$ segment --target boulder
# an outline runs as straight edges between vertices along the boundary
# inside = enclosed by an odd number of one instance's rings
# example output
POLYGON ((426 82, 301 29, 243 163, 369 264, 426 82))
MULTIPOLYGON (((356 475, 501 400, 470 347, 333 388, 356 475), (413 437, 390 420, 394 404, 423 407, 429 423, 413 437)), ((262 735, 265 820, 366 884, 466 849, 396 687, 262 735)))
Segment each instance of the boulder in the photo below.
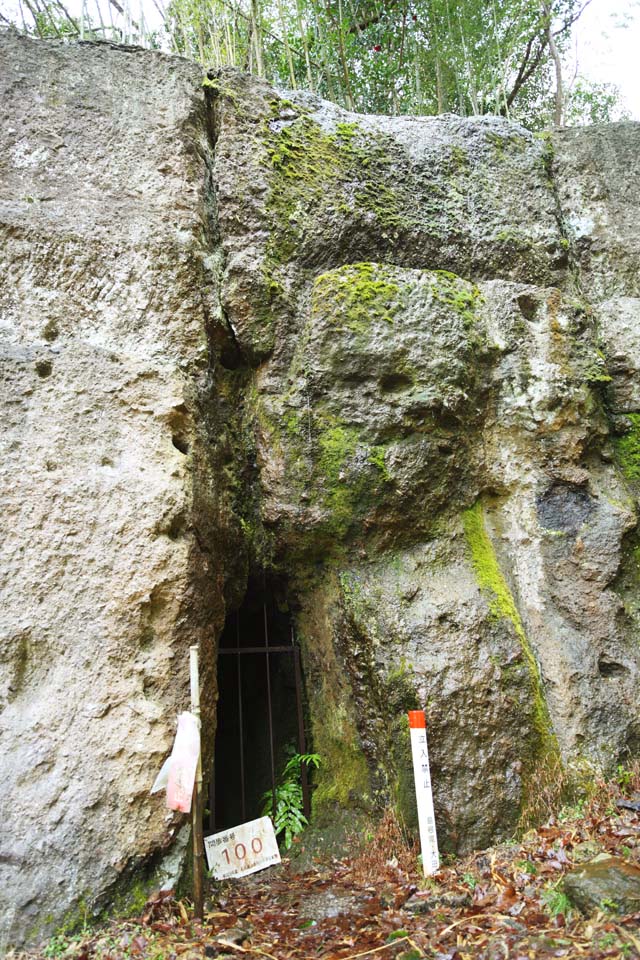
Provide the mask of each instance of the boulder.
POLYGON ((624 914, 637 913, 640 909, 640 868, 619 858, 604 855, 568 872, 563 882, 565 892, 573 904, 587 915, 600 911, 624 914))

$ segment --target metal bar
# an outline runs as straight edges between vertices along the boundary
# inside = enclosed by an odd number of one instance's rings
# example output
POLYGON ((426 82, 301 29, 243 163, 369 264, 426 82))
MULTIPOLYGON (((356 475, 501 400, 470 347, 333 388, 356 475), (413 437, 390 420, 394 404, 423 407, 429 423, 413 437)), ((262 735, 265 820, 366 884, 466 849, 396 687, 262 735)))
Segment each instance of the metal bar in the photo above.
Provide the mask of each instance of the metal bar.
MULTIPOLYGON (((301 755, 306 753, 306 744, 304 726, 304 719, 302 699, 302 679, 300 659, 300 652, 298 648, 294 646, 294 662, 296 697, 298 728, 298 751, 301 755)), ((310 797, 307 770, 307 766, 304 762, 300 764, 301 778, 301 782, 303 798, 303 813, 308 820, 310 816, 310 797)), ((291 627, 292 645, 294 639, 293 628, 293 624, 291 627)))
MULTIPOLYGON (((245 785, 244 751, 243 726, 242 676, 240 656, 237 656, 238 699, 239 721, 240 766, 242 822, 245 822, 246 818, 245 785)), ((237 652, 240 653, 240 620, 238 611, 236 615, 236 630, 237 652)))
POLYGON ((240 648, 222 648, 218 650, 218 654, 232 654, 236 655, 241 654, 264 654, 266 649, 270 653, 294 653, 294 648, 289 645, 281 645, 279 646, 269 646, 267 649, 265 646, 240 648))
POLYGON ((270 756, 271 768, 272 792, 272 808, 273 816, 275 819, 276 813, 276 786, 275 763, 274 741, 271 688, 269 648, 269 640, 267 616, 266 595, 266 589, 263 604, 264 635, 265 641, 265 659, 267 686, 267 699, 269 727, 270 756))
POLYGON ((215 751, 214 753, 214 761, 211 767, 211 773, 209 783, 209 827, 210 831, 215 832, 216 828, 215 818, 216 804, 216 779, 215 774, 216 770, 215 763, 215 751))

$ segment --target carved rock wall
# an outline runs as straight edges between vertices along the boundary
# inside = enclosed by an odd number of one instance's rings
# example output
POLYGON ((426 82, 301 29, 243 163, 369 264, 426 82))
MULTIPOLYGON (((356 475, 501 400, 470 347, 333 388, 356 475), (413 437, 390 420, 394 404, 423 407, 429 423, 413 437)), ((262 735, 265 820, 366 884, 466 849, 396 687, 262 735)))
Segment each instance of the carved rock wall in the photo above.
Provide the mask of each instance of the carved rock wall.
POLYGON ((207 751, 215 728, 215 643, 226 614, 240 603, 249 567, 274 566, 287 590, 303 649, 312 744, 324 758, 313 800, 319 822, 357 808, 371 815, 391 801, 411 820, 411 794, 403 725, 404 710, 425 704, 429 718, 436 802, 443 844, 465 850, 512 832, 545 767, 556 761, 604 766, 639 751, 637 497, 640 484, 638 229, 640 124, 622 124, 537 137, 500 119, 357 117, 305 94, 281 94, 257 79, 230 73, 209 78, 203 91, 199 69, 183 60, 105 45, 44 43, 0 36, 3 104, 0 203, 3 280, 0 301, 3 371, 3 629, 0 730, 5 788, 11 797, 0 846, 5 943, 29 941, 162 871, 180 826, 147 791, 170 744, 176 712, 187 704, 186 649, 198 642, 203 655, 207 751))
POLYGON ((222 567, 203 517, 202 503, 214 496, 200 408, 210 392, 206 255, 210 252, 207 202, 211 149, 197 67, 157 55, 88 44, 70 47, 4 35, 0 40, 2 154, 0 160, 2 423, 2 632, 0 684, 1 768, 5 793, 0 844, 0 943, 23 941, 83 915, 98 895, 124 887, 158 861, 179 827, 147 792, 172 740, 176 715, 188 700, 188 647, 192 642, 211 650, 222 616, 222 567))

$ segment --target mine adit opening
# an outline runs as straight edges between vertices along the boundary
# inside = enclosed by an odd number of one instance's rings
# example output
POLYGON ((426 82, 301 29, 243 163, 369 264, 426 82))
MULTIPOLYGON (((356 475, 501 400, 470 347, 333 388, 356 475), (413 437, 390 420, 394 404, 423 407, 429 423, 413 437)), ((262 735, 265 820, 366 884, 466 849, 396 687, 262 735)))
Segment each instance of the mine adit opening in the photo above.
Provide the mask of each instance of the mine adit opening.
MULTIPOLYGON (((213 770, 210 785, 208 828, 212 831, 220 831, 261 816, 266 794, 274 795, 279 775, 292 754, 306 752, 301 661, 289 610, 285 601, 282 584, 261 571, 249 577, 245 596, 240 608, 229 615, 219 641, 217 676, 218 684, 217 727, 213 770)), ((303 813, 308 817, 310 806, 306 770, 302 764, 303 813)))

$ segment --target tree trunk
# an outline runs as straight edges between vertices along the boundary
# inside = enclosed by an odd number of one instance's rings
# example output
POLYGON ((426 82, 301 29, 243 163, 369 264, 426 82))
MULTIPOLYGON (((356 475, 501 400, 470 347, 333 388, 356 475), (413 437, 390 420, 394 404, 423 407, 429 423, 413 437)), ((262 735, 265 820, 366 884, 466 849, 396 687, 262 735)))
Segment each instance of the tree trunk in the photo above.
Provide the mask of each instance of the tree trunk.
POLYGON ((252 23, 256 68, 257 76, 264 77, 264 64, 262 44, 262 33, 259 0, 251 0, 251 15, 252 23))
POLYGON ((301 4, 300 0, 296 0, 297 23, 303 47, 307 77, 307 82, 312 93, 315 93, 315 87, 309 53, 306 27, 303 22, 301 4))
POLYGON ((282 34, 282 40, 284 48, 289 72, 289 76, 292 89, 296 89, 297 85, 293 60, 290 46, 288 38, 288 32, 282 0, 278 0, 278 11, 282 34))
POLYGON ((556 78, 555 109, 554 116, 554 122, 556 127, 561 127, 563 122, 564 100, 564 94, 561 58, 554 37, 552 29, 552 13, 548 0, 542 0, 543 7, 545 18, 545 26, 547 42, 548 43, 550 55, 554 63, 556 78))
POLYGON ((345 89, 345 102, 348 110, 354 110, 354 101, 351 88, 348 66, 346 58, 346 54, 344 46, 343 27, 343 22, 342 1, 338 0, 338 31, 339 51, 345 89))

